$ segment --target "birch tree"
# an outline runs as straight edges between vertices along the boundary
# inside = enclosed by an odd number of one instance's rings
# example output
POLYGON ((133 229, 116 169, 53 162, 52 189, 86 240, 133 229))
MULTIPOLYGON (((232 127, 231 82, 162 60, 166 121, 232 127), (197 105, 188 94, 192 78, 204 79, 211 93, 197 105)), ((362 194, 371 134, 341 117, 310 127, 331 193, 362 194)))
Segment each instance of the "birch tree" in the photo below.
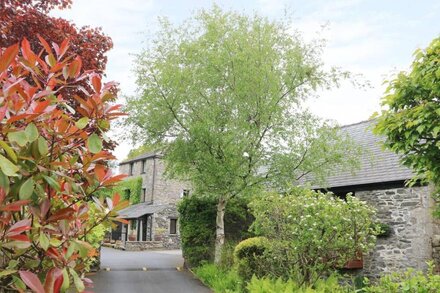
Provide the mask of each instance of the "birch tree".
POLYGON ((126 112, 130 114, 125 123, 133 140, 151 145, 162 145, 168 173, 171 177, 190 181, 194 189, 193 196, 211 196, 217 199, 215 263, 219 261, 224 238, 224 213, 228 202, 231 198, 254 193, 260 188, 284 189, 310 174, 317 180, 323 179, 336 169, 354 165, 353 147, 346 138, 342 137, 334 126, 315 117, 304 107, 304 102, 320 89, 335 86, 346 74, 335 69, 324 70, 320 56, 323 46, 319 43, 305 44, 300 34, 292 30, 289 22, 269 20, 258 15, 248 16, 233 12, 225 12, 216 7, 210 10, 202 10, 179 26, 172 25, 167 20, 161 19, 161 29, 150 46, 137 56, 136 69, 138 94, 128 99, 126 112))

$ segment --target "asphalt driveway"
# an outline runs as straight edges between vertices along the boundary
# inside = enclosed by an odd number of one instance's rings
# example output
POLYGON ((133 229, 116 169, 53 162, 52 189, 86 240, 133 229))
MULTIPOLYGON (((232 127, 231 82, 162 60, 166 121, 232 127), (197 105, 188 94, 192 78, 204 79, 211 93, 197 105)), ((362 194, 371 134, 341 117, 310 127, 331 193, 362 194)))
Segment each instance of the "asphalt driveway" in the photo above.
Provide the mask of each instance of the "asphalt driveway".
POLYGON ((94 292, 99 293, 125 292, 126 293, 171 293, 175 292, 184 293, 206 293, 211 291, 193 277, 190 272, 176 270, 183 266, 183 259, 180 251, 175 250, 169 251, 149 251, 133 252, 117 250, 110 248, 103 247, 101 253, 101 270, 95 274, 89 276, 94 282, 94 292))

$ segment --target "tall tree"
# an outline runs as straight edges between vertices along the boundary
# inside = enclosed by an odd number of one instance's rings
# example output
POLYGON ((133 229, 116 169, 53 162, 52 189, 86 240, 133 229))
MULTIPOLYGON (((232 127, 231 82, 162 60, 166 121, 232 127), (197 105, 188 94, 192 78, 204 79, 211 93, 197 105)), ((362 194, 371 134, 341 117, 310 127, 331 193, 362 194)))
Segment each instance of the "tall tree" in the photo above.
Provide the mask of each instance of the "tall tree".
MULTIPOLYGON (((375 132, 386 136, 385 146, 397 153, 402 155, 402 160, 404 164, 412 168, 418 176, 412 181, 414 182, 420 179, 427 182, 433 182, 436 186, 440 187, 440 87, 440 37, 436 37, 425 50, 418 49, 414 54, 414 60, 409 72, 401 72, 390 82, 385 95, 382 99, 382 104, 384 108, 380 114, 375 132)), ((440 215, 440 211, 436 212, 440 215)))
POLYGON ((308 173, 315 173, 314 179, 322 179, 331 172, 335 163, 340 163, 345 166, 352 163, 350 144, 338 135, 337 130, 311 115, 303 106, 303 102, 319 87, 328 87, 337 82, 340 76, 337 70, 323 71, 320 58, 321 46, 304 44, 299 34, 292 32, 288 23, 270 21, 257 15, 249 17, 232 12, 223 12, 217 6, 209 11, 201 11, 179 27, 173 27, 165 19, 161 22, 162 28, 152 46, 137 57, 137 83, 140 94, 127 100, 127 112, 131 114, 125 123, 130 127, 133 139, 154 145, 163 143, 168 172, 172 176, 190 181, 193 185, 195 196, 214 196, 217 200, 217 220, 215 262, 219 261, 224 238, 224 212, 228 201, 233 197, 249 194, 264 186, 270 185, 281 188, 293 184, 308 173))

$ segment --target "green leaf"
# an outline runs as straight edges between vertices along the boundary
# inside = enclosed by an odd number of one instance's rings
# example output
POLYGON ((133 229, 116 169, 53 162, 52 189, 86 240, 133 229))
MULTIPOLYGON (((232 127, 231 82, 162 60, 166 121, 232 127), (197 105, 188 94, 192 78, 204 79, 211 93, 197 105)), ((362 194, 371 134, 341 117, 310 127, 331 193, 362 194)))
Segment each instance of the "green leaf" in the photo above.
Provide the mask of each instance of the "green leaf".
POLYGON ((13 276, 13 278, 15 286, 16 286, 21 289, 24 290, 26 289, 26 286, 23 281, 19 278, 15 276, 13 276))
POLYGON ((0 169, 0 187, 2 187, 5 191, 7 193, 9 192, 10 186, 9 179, 0 169))
POLYGON ((89 122, 89 118, 87 117, 82 117, 82 118, 78 120, 75 124, 79 129, 82 129, 86 127, 89 122))
POLYGON ((31 243, 32 242, 18 241, 11 241, 13 242, 9 242, 2 244, 2 247, 5 247, 19 249, 26 249, 30 247, 31 243))
POLYGON ((39 239, 40 245, 45 251, 47 250, 50 244, 49 238, 43 233, 40 233, 39 239))
POLYGON ((16 270, 3 270, 1 271, 0 272, 0 277, 6 276, 14 273, 18 271, 16 270))
POLYGON ((14 151, 6 142, 2 141, 0 141, 0 146, 4 149, 6 153, 9 157, 15 163, 17 163, 17 157, 14 151))
POLYGON ((48 153, 48 144, 44 137, 40 136, 38 139, 38 149, 40 154, 44 156, 45 155, 48 153))
POLYGON ((25 129, 25 131, 28 141, 31 142, 35 141, 39 136, 39 133, 37 128, 34 123, 29 123, 25 129))
POLYGON ((102 149, 102 142, 99 136, 95 133, 88 138, 87 142, 89 150, 93 153, 97 153, 101 151, 102 149))
POLYGON ((75 287, 77 288, 78 292, 80 292, 84 291, 85 287, 82 281, 79 277, 77 273, 73 269, 69 269, 72 276, 73 276, 75 287))
POLYGON ((43 177, 45 180, 50 186, 58 191, 60 190, 60 187, 57 181, 51 177, 44 175, 43 176, 43 177))
POLYGON ((30 177, 22 184, 19 190, 19 197, 21 200, 25 200, 30 198, 34 190, 34 182, 32 177, 30 177))
POLYGON ((68 259, 70 258, 75 251, 76 249, 76 243, 72 241, 69 246, 65 255, 65 258, 68 259))
POLYGON ((62 272, 63 272, 63 282, 61 288, 61 292, 64 292, 68 290, 66 289, 68 289, 70 285, 69 276, 66 268, 64 268, 62 272))
POLYGON ((51 238, 50 241, 50 245, 55 246, 57 246, 61 245, 62 242, 58 239, 56 238, 51 238))
POLYGON ((0 155, 0 168, 6 176, 14 176, 18 175, 15 173, 19 171, 19 168, 14 164, 2 155, 0 155))
POLYGON ((7 138, 12 142, 18 143, 17 144, 22 147, 26 145, 28 143, 28 139, 27 135, 25 131, 17 131, 19 132, 14 132, 8 133, 7 138))

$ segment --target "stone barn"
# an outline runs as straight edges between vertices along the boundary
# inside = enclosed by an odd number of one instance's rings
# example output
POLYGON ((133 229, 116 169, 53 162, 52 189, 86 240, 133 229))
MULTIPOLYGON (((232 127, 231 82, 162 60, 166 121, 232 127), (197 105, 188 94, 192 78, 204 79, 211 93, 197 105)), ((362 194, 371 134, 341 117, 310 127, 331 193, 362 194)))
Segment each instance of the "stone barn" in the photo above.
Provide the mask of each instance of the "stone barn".
MULTIPOLYGON (((364 148, 364 152, 360 159, 362 167, 353 174, 349 172, 342 172, 334 176, 328 177, 328 188, 323 189, 331 191, 337 195, 344 196, 350 192, 356 197, 368 203, 377 209, 377 220, 389 228, 389 233, 378 238, 376 248, 368 255, 363 256, 363 274, 372 277, 385 273, 408 268, 425 269, 427 261, 434 259, 439 267, 440 253, 439 223, 432 215, 434 204, 430 186, 421 185, 410 187, 405 186, 405 182, 414 176, 411 170, 403 166, 396 154, 382 148, 382 139, 371 132, 374 125, 374 119, 350 125, 343 126, 342 130, 350 135, 355 142, 364 148)), ((322 189, 315 185, 314 189, 322 189)))

